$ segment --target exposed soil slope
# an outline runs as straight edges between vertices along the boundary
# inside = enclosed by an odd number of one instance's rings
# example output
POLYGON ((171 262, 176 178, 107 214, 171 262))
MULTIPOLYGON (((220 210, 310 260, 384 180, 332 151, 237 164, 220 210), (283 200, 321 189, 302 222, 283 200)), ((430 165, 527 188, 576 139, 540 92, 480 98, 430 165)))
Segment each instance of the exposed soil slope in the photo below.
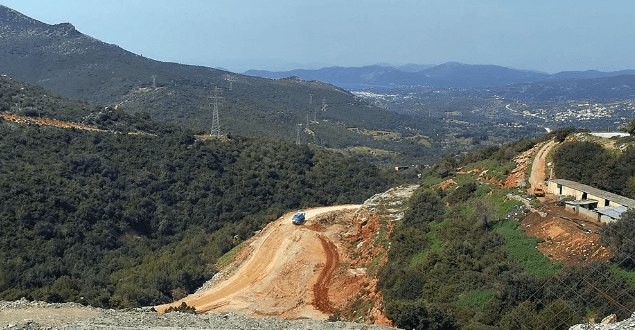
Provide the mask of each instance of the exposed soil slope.
POLYGON ((45 126, 50 126, 69 129, 72 128, 90 131, 107 132, 106 130, 100 129, 94 126, 80 124, 72 122, 57 120, 56 119, 42 118, 28 117, 10 113, 0 113, 0 117, 1 117, 7 120, 22 124, 31 124, 45 126))
POLYGON ((332 310, 328 302, 328 287, 331 275, 337 265, 339 259, 337 248, 329 236, 336 233, 332 231, 319 232, 311 225, 317 215, 328 212, 349 210, 353 211, 359 209, 360 205, 346 205, 305 210, 307 221, 306 225, 300 226, 293 225, 291 221, 292 214, 287 214, 269 225, 249 244, 249 249, 254 252, 230 277, 217 283, 204 291, 194 294, 172 304, 155 307, 158 311, 163 312, 170 306, 177 306, 184 302, 193 307, 200 313, 209 311, 220 312, 228 312, 232 311, 245 315, 274 317, 288 319, 306 318, 317 319, 326 319, 332 310))
POLYGON ((181 300, 171 304, 154 307, 162 313, 171 306, 178 306, 185 302, 199 313, 212 312, 224 313, 233 312, 243 316, 288 319, 325 319, 334 314, 346 320, 392 326, 391 322, 385 317, 383 296, 377 287, 377 272, 387 260, 388 239, 394 227, 394 221, 399 220, 405 207, 405 202, 418 186, 396 187, 384 193, 375 195, 362 205, 335 206, 305 210, 307 219, 306 225, 296 226, 291 223, 292 213, 287 214, 269 225, 248 243, 237 255, 234 262, 221 271, 220 276, 208 286, 181 300))
POLYGON ((561 262, 566 265, 578 265, 611 259, 612 255, 610 248, 601 245, 599 230, 601 226, 598 222, 592 222, 565 211, 563 207, 555 205, 553 197, 547 196, 546 205, 538 212, 530 213, 522 222, 520 228, 524 230, 526 235, 543 238, 544 242, 537 245, 538 250, 554 262, 561 262))

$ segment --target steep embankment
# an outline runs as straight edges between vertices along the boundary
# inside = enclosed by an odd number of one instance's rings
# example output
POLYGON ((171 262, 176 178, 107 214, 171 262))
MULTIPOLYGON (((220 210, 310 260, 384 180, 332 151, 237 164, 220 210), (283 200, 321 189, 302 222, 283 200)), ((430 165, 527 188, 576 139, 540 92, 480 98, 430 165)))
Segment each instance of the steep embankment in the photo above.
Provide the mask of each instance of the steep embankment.
POLYGON ((162 312, 170 306, 178 306, 183 302, 201 312, 213 311, 220 312, 236 311, 244 315, 278 317, 288 319, 306 318, 325 319, 329 310, 328 301, 328 280, 337 264, 337 249, 329 236, 335 233, 320 233, 311 227, 316 216, 323 213, 359 209, 360 205, 317 208, 306 210, 307 226, 297 226, 292 224, 291 219, 292 214, 288 214, 271 223, 249 244, 248 248, 254 250, 250 257, 229 277, 206 290, 169 305, 158 306, 157 310, 162 312))
POLYGON ((161 313, 171 306, 175 307, 184 303, 195 308, 198 313, 211 312, 234 312, 244 316, 289 319, 309 318, 324 319, 338 311, 342 317, 351 317, 371 323, 391 325, 383 314, 383 300, 376 287, 376 271, 381 262, 385 262, 386 242, 392 226, 391 220, 398 216, 404 200, 411 194, 415 187, 405 187, 374 196, 362 206, 351 205, 306 209, 307 221, 304 226, 295 226, 290 221, 292 213, 287 214, 269 225, 238 252, 234 263, 224 269, 220 276, 197 293, 171 304, 155 307, 161 313), (365 301, 366 310, 352 310, 352 305, 365 301))

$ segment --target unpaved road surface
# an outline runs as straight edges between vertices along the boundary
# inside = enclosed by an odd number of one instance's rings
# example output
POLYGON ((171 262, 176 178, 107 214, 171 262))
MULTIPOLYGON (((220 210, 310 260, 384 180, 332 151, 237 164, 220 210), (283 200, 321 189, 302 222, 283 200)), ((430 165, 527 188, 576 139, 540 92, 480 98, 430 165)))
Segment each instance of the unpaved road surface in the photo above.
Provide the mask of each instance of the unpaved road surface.
POLYGON ((162 312, 171 306, 177 306, 185 302, 188 306, 195 307, 198 314, 210 311, 221 313, 232 312, 246 316, 273 317, 283 319, 326 319, 333 312, 328 300, 328 288, 331 276, 339 261, 337 247, 329 237, 330 234, 336 235, 337 231, 316 231, 312 225, 313 218, 322 213, 337 211, 354 211, 360 208, 359 204, 316 208, 305 210, 307 220, 305 225, 293 225, 291 221, 292 213, 287 214, 267 226, 250 244, 249 249, 253 252, 229 277, 214 284, 204 291, 198 292, 172 304, 157 306, 157 311, 162 312))
POLYGON ((546 166, 546 157, 550 150, 556 143, 552 140, 541 147, 533 161, 532 166, 529 182, 531 184, 531 188, 530 194, 533 194, 533 189, 540 187, 544 188, 544 182, 546 178, 545 172, 546 166))
POLYGON ((107 132, 106 130, 100 129, 94 126, 81 124, 76 123, 72 122, 46 118, 41 118, 22 116, 16 114, 8 113, 0 113, 0 117, 6 120, 15 122, 21 124, 32 124, 42 126, 51 126, 55 127, 68 129, 73 128, 83 130, 99 132, 107 132))

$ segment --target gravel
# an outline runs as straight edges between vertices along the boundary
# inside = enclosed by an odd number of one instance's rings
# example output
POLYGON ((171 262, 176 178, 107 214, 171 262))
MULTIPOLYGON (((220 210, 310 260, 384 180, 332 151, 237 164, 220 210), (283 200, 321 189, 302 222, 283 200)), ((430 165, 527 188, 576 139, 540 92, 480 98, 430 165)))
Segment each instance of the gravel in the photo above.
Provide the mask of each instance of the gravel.
POLYGON ((152 307, 147 307, 130 310, 106 310, 89 307, 74 303, 54 304, 43 302, 32 302, 23 300, 12 302, 0 301, 0 315, 7 315, 10 311, 14 318, 11 322, 4 319, 5 324, 0 324, 0 329, 48 329, 52 330, 61 329, 67 330, 76 329, 113 329, 181 329, 185 330, 194 329, 310 329, 318 330, 335 329, 363 329, 374 330, 395 328, 347 322, 332 322, 316 320, 281 320, 266 318, 250 318, 239 316, 233 313, 223 314, 191 314, 176 312, 162 314, 155 312, 152 307), (85 311, 96 312, 92 317, 85 319, 79 319, 63 325, 55 325, 46 321, 23 319, 18 312, 37 311, 41 313, 69 313, 70 308, 72 313, 85 311))

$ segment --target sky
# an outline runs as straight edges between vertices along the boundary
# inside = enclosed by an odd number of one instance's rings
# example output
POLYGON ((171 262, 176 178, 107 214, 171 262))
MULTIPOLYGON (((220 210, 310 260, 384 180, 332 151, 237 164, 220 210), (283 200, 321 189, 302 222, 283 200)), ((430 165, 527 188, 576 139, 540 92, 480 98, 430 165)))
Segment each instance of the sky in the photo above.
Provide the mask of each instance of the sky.
POLYGON ((491 64, 520 69, 549 72, 596 70, 611 71, 635 68, 635 0, 534 0, 530 1, 484 0, 230 0, 60 0, 53 1, 0 0, 1 4, 48 24, 72 23, 78 31, 100 40, 156 60, 221 68, 240 73, 250 69, 282 71, 298 68, 312 69, 330 66, 360 66, 378 64, 440 64, 453 61, 468 64, 491 64))

